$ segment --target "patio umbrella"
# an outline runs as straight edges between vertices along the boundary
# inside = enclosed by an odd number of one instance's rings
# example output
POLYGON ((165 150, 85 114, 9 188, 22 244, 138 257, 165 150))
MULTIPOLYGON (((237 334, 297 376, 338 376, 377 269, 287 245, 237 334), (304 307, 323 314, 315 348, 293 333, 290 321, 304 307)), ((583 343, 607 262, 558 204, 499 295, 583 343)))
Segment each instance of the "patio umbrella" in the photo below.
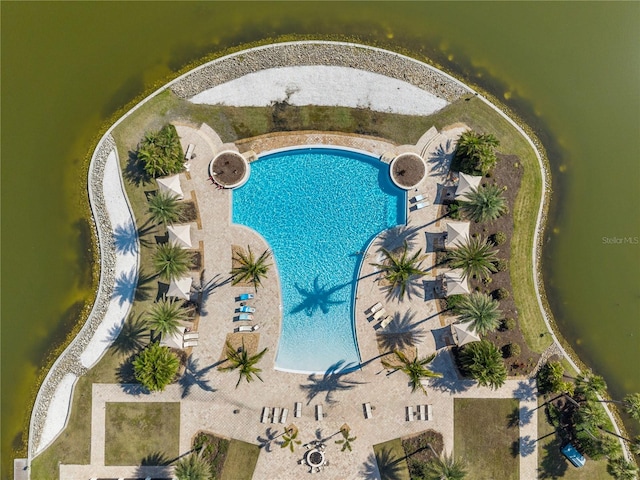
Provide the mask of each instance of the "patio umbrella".
POLYGON ((461 346, 474 341, 480 341, 479 334, 475 333, 472 327, 472 322, 468 322, 460 323, 455 323, 451 324, 451 329, 454 340, 458 346, 461 346))
POLYGON ((471 176, 460 172, 458 185, 455 194, 455 198, 458 198, 464 196, 472 191, 472 189, 476 189, 479 188, 482 178, 481 176, 471 176))
POLYGON ((169 236, 169 242, 176 244, 183 248, 191 248, 192 244, 190 234, 190 225, 169 225, 167 228, 169 236))
POLYGON ((464 244, 469 240, 469 234, 470 222, 447 222, 447 236, 445 242, 445 248, 449 249, 453 248, 457 248, 464 244))
POLYGON ((444 279, 446 283, 446 296, 464 294, 469 294, 470 290, 468 286, 467 279, 463 277, 462 270, 458 269, 444 273, 444 279))
POLYGON ((192 277, 181 277, 183 278, 175 279, 171 280, 167 294, 167 296, 181 298, 186 300, 190 300, 190 291, 192 283, 192 277))
POLYGON ((183 347, 183 339, 184 333, 186 329, 185 327, 180 327, 172 333, 167 335, 163 335, 160 343, 162 346, 166 346, 171 348, 182 349, 183 347))
POLYGON ((157 178, 156 180, 158 187, 160 191, 175 196, 181 200, 184 198, 180 183, 179 176, 178 174, 170 176, 157 178))

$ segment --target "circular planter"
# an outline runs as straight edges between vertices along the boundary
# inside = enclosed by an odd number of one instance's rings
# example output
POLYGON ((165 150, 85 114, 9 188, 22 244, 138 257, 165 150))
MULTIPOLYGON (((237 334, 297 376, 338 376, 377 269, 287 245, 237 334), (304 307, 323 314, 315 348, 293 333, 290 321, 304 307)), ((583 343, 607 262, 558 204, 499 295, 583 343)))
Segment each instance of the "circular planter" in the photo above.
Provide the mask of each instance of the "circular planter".
POLYGON ((390 164, 390 176, 395 185, 404 190, 410 190, 420 183, 425 178, 427 171, 427 167, 422 157, 415 153, 408 152, 400 154, 393 159, 390 164))
POLYGON ((224 188, 233 189, 241 186, 248 180, 250 172, 250 166, 246 159, 238 152, 230 150, 225 150, 217 154, 211 161, 209 165, 209 174, 213 181, 224 188))

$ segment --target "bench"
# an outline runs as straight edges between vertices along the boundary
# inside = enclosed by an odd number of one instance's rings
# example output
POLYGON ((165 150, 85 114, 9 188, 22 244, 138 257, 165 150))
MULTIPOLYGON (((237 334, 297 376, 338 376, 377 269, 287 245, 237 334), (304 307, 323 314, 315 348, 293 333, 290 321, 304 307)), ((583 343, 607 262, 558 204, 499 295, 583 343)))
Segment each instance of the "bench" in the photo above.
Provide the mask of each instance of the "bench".
POLYGON ((185 160, 190 160, 192 157, 193 151, 194 153, 195 145, 193 144, 189 144, 187 150, 185 154, 185 160))

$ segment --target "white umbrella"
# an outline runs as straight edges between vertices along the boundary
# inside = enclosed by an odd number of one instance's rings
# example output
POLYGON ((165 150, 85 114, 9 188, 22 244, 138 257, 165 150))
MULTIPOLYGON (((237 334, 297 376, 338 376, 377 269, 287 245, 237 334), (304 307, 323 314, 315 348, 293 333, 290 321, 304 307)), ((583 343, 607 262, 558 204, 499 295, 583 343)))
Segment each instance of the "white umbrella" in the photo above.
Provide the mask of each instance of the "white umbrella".
POLYGON ((467 279, 462 277, 462 270, 458 269, 444 273, 444 277, 446 284, 446 296, 456 295, 461 294, 469 294, 470 290, 467 283, 467 279))
POLYGON ((460 172, 458 185, 455 194, 455 198, 463 196, 475 189, 479 188, 482 178, 481 176, 471 176, 460 172))
POLYGON ((167 347, 181 349, 183 348, 183 339, 184 333, 186 329, 185 327, 180 327, 168 335, 163 335, 160 344, 167 347))
POLYGON ((169 242, 176 244, 183 248, 191 248, 192 244, 190 234, 190 225, 169 225, 167 228, 169 236, 169 242))
POLYGON ((464 244, 469 240, 469 234, 470 222, 447 222, 447 236, 445 242, 445 248, 449 249, 453 248, 457 248, 464 244))
POLYGON ((461 346, 474 341, 480 341, 480 338, 478 334, 474 332, 471 321, 461 323, 455 323, 451 325, 452 334, 455 341, 458 346, 461 346))
POLYGON ((180 184, 179 175, 175 174, 177 175, 157 178, 156 180, 159 190, 165 193, 175 196, 179 199, 182 200, 184 197, 180 184))
POLYGON ((190 300, 190 291, 192 283, 192 277, 183 277, 181 278, 172 280, 170 284, 168 289, 167 296, 181 298, 186 300, 190 300))

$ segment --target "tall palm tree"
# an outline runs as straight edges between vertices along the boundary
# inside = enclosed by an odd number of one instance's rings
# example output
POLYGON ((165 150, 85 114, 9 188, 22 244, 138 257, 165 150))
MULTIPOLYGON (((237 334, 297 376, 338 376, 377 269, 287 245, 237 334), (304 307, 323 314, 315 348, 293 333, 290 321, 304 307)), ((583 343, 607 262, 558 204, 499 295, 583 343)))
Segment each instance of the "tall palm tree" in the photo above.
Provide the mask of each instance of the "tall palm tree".
POLYGON ((602 406, 596 402, 587 402, 575 410, 575 417, 574 419, 575 425, 590 430, 594 429, 603 424, 607 421, 607 416, 602 406))
POLYGON ((485 336, 488 332, 496 330, 499 326, 502 313, 499 308, 499 303, 488 295, 480 292, 472 292, 469 296, 465 296, 455 308, 456 312, 458 313, 460 322, 472 322, 472 327, 474 331, 485 336))
POLYGON ((183 206, 179 201, 177 197, 165 192, 159 191, 156 195, 152 196, 149 202, 149 210, 152 220, 157 224, 167 225, 177 222, 181 219, 182 215, 183 206))
POLYGON ((184 457, 183 457, 176 462, 174 473, 177 479, 178 480, 209 480, 212 476, 211 468, 208 462, 199 455, 193 453, 184 457))
POLYGON ((465 243, 449 253, 450 264, 452 268, 461 268, 463 273, 463 278, 472 277, 489 278, 490 274, 497 271, 494 263, 497 259, 496 255, 499 250, 492 250, 492 245, 480 236, 476 237, 472 237, 465 243))
POLYGON ((177 245, 168 242, 159 245, 154 253, 152 258, 153 264, 161 279, 168 281, 184 276, 193 266, 193 258, 191 253, 177 245))
POLYGON ((603 394, 606 390, 607 386, 603 377, 589 372, 585 373, 581 373, 576 379, 575 394, 583 397, 588 400, 592 399, 597 401, 597 396, 603 394))
POLYGON ((638 468, 632 463, 628 461, 623 458, 610 459, 607 466, 607 472, 617 480, 636 480, 638 472, 638 468))
POLYGON ((493 134, 481 134, 470 130, 462 133, 458 140, 455 156, 461 161, 461 169, 469 173, 477 173, 486 174, 495 164, 497 160, 495 153, 495 148, 499 146, 499 142, 493 134))
POLYGON ((162 391, 169 384, 173 381, 178 371, 180 364, 178 357, 170 351, 168 347, 161 346, 157 343, 152 343, 139 354, 133 361, 134 373, 135 378, 146 388, 151 391, 162 391))
POLYGON ((412 277, 426 275, 425 271, 421 270, 419 266, 421 250, 419 250, 409 258, 408 253, 408 245, 404 240, 402 253, 399 256, 382 247, 381 250, 385 257, 385 262, 381 264, 373 263, 371 265, 377 267, 390 284, 390 289, 397 291, 400 299, 403 299, 410 281, 412 277))
POLYGON ((409 377, 412 389, 412 393, 419 389, 426 395, 427 391, 421 380, 428 378, 441 378, 442 374, 434 372, 427 368, 426 366, 433 361, 436 356, 435 353, 427 357, 420 359, 416 356, 413 360, 409 360, 403 352, 396 350, 395 353, 397 359, 401 362, 400 367, 387 361, 383 360, 382 363, 385 368, 393 369, 393 371, 399 370, 406 374, 409 377))
POLYGON ((506 382, 507 373, 500 350, 491 342, 483 339, 482 341, 469 343, 463 347, 459 355, 459 360, 464 374, 474 379, 482 386, 488 386, 495 390, 502 386, 506 382))
POLYGON ((495 185, 489 185, 479 188, 473 188, 460 202, 460 207, 463 213, 476 222, 482 222, 493 221, 508 211, 506 200, 503 195, 503 189, 495 185))
POLYGON ((442 454, 442 456, 431 459, 426 465, 423 472, 425 480, 463 480, 467 474, 465 461, 459 459, 457 460, 451 455, 442 454))
POLYGON ((152 328, 162 335, 170 335, 178 331, 180 324, 188 319, 187 311, 178 300, 164 298, 153 305, 147 315, 147 320, 152 328))
POLYGON ((281 444, 281 448, 289 448, 292 453, 295 449, 295 445, 300 445, 301 441, 297 439, 298 433, 298 429, 294 427, 286 430, 282 437, 283 440, 281 444))
POLYGON ((248 246, 248 254, 238 251, 235 252, 233 260, 240 264, 231 270, 232 280, 233 285, 243 282, 248 282, 253 284, 256 291, 261 284, 262 279, 266 277, 271 263, 267 263, 271 255, 270 251, 266 250, 256 260, 250 246, 248 246))
POLYGON ((358 437, 350 437, 350 428, 346 423, 341 427, 340 432, 342 435, 341 439, 335 441, 336 444, 342 445, 341 451, 343 452, 346 450, 352 451, 352 444, 358 437))
POLYGON ((640 393, 632 393, 634 394, 629 394, 624 397, 624 401, 627 405, 625 406, 625 410, 634 420, 640 421, 640 393))
POLYGON ((259 374, 262 370, 255 366, 261 359, 268 350, 267 347, 256 355, 250 356, 245 347, 243 341, 241 349, 237 350, 227 341, 226 344, 226 354, 229 365, 219 369, 223 371, 232 371, 238 369, 239 371, 239 378, 235 388, 237 388, 244 377, 249 384, 256 377, 261 381, 263 381, 259 374))

